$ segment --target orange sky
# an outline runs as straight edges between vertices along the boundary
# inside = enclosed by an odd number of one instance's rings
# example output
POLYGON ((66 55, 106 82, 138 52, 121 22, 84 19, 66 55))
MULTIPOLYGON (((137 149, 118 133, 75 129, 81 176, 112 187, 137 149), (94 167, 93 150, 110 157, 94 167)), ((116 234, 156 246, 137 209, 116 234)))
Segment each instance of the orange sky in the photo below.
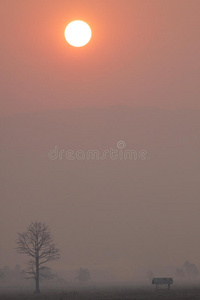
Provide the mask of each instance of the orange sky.
POLYGON ((49 1, 1 0, 1 53, 0 57, 1 73, 1 98, 2 104, 1 114, 5 115, 30 111, 64 109, 74 107, 116 105, 121 104, 130 105, 135 107, 156 106, 163 108, 199 108, 199 85, 200 55, 199 47, 200 21, 199 16, 200 2, 196 0, 171 0, 167 1, 153 0, 125 0, 107 0, 49 1), (77 49, 69 46, 64 39, 64 30, 67 24, 74 19, 81 19, 89 23, 93 32, 92 40, 87 46, 77 49))
MULTIPOLYGON (((199 114, 200 74, 200 0, 24 0, 0 0, 0 35, 1 39, 0 56, 1 107, 2 123, 0 134, 2 138, 1 155, 1 176, 0 243, 0 267, 6 264, 13 266, 17 263, 23 264, 24 258, 15 253, 15 241, 17 232, 24 231, 31 221, 40 220, 49 225, 62 252, 62 259, 55 265, 55 269, 62 269, 85 267, 102 267, 116 268, 122 280, 137 277, 137 270, 171 265, 178 267, 188 260, 200 266, 199 216, 200 206, 199 172, 200 166, 199 114), (118 141, 125 141, 127 149, 148 151, 148 159, 144 161, 111 160, 99 161, 85 161, 49 160, 48 153, 56 146, 63 150, 94 149, 104 150, 116 147, 118 141), (75 48, 68 45, 64 37, 64 30, 67 24, 74 19, 81 19, 91 26, 93 33, 91 42, 83 48, 75 48)), ((169 276, 161 272, 156 276, 169 276)))

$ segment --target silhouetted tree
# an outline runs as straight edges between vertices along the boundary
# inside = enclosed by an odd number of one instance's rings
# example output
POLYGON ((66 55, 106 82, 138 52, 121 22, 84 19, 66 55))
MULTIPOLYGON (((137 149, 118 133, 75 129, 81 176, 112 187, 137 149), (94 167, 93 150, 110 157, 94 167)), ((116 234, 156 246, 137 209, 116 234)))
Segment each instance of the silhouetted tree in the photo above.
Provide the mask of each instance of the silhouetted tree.
POLYGON ((176 270, 175 274, 179 279, 183 279, 185 276, 185 274, 182 268, 177 267, 176 270))
POLYGON ((152 281, 152 280, 154 276, 153 272, 150 270, 147 271, 147 276, 150 281, 152 281))
POLYGON ((188 278, 193 279, 197 278, 199 275, 199 271, 195 264, 191 263, 188 261, 187 261, 183 264, 183 268, 185 271, 185 273, 188 278))
POLYGON ((39 285, 40 277, 47 277, 48 275, 46 264, 51 261, 57 260, 60 256, 59 253, 59 249, 57 249, 52 236, 49 230, 48 226, 45 225, 45 223, 38 222, 34 222, 29 225, 27 229, 24 233, 18 233, 18 237, 16 242, 18 247, 16 249, 18 253, 29 255, 30 259, 25 263, 27 264, 26 273, 29 278, 34 278, 36 286, 35 293, 40 293, 39 285))
POLYGON ((80 268, 78 272, 78 276, 75 278, 81 282, 86 282, 90 280, 90 273, 88 269, 86 268, 80 268))
POLYGON ((0 269, 0 279, 2 279, 6 276, 5 275, 2 269, 0 269))

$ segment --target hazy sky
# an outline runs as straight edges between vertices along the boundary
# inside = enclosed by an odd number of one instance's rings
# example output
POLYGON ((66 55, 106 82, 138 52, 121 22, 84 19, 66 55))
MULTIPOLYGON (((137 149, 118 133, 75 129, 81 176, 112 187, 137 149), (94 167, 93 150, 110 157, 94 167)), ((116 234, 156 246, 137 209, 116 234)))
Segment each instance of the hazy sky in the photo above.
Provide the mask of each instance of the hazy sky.
POLYGON ((58 269, 77 268, 84 266, 91 268, 110 268, 122 278, 130 278, 143 268, 159 269, 166 265, 181 266, 186 259, 200 265, 200 241, 199 236, 200 220, 199 157, 200 113, 199 109, 200 47, 200 0, 155 0, 47 1, 0 0, 0 34, 1 38, 0 61, 1 103, 1 142, 1 171, 0 250, 0 267, 7 264, 12 266, 25 260, 14 251, 17 232, 24 231, 31 221, 42 221, 50 226, 62 255, 61 260, 53 265, 58 269), (126 161, 108 159, 104 161, 52 160, 48 157, 49 151, 57 146, 61 149, 83 150, 94 149, 101 151, 116 147, 119 140, 125 141, 127 149, 147 150, 146 160, 126 161), (90 25, 93 33, 92 39, 88 45, 82 48, 74 48, 68 45, 64 38, 64 30, 67 24, 74 19, 82 19, 90 25))
POLYGON ((156 106, 170 108, 178 108, 182 107, 195 108, 199 107, 199 97, 200 41, 199 37, 200 33, 200 2, 196 0, 137 0, 114 0, 68 1, 36 0, 22 1, 0 0, 1 26, 0 30, 1 40, 1 84, 2 114, 7 114, 19 112, 47 110, 85 106, 103 106, 113 104, 127 104, 135 107, 142 106, 156 106), (77 49, 68 45, 64 37, 64 30, 67 24, 74 19, 83 19, 91 26, 93 34, 91 42, 85 47, 77 49))

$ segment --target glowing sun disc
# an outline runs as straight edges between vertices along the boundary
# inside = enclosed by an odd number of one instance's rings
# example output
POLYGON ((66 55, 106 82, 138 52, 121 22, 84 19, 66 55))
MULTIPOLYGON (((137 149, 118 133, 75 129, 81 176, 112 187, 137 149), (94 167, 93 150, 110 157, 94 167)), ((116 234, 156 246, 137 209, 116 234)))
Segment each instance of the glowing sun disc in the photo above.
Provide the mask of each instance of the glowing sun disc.
POLYGON ((65 30, 65 38, 68 43, 72 46, 76 47, 80 47, 84 46, 90 41, 92 34, 92 32, 90 26, 86 23, 84 21, 76 20, 77 21, 72 21, 72 22, 68 24, 65 30))

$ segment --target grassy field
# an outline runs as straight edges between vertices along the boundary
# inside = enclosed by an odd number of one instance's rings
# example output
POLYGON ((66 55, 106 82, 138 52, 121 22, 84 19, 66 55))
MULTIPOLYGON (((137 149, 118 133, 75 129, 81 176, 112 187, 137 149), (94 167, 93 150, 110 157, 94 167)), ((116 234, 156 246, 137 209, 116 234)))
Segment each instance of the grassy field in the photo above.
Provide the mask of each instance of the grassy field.
POLYGON ((19 290, 17 292, 5 291, 0 290, 0 299, 4 300, 31 300, 35 299, 40 300, 148 300, 152 299, 175 300, 200 300, 200 287, 173 287, 169 292, 167 289, 163 289, 155 290, 154 287, 150 288, 116 287, 108 287, 106 288, 94 287, 86 288, 73 288, 63 291, 52 291, 48 290, 44 291, 39 295, 34 295, 32 292, 19 290))

